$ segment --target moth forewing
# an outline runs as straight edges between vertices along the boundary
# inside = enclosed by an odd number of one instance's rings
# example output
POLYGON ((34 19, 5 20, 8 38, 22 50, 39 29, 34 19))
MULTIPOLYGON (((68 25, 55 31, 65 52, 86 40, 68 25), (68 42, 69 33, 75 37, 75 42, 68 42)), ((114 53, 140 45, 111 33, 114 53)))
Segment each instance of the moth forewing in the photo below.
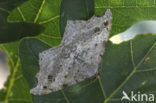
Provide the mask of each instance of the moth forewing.
POLYGON ((112 22, 112 15, 110 10, 107 10, 104 15, 98 16, 94 16, 90 19, 88 21, 78 20, 72 21, 74 20, 67 21, 67 24, 62 42, 59 46, 48 49, 41 53, 40 52, 39 60, 40 70, 37 74, 36 77, 38 81, 37 85, 36 87, 31 89, 31 93, 35 95, 39 95, 46 94, 60 90, 68 86, 75 84, 93 76, 95 76, 98 71, 102 58, 102 56, 104 53, 105 48, 105 44, 108 40, 112 22))

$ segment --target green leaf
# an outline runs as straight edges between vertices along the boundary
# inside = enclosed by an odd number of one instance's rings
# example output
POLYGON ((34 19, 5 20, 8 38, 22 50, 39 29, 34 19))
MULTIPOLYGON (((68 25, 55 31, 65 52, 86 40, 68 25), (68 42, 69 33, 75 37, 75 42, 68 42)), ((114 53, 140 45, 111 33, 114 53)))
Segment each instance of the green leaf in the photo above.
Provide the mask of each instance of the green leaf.
POLYGON ((153 35, 149 34, 150 35, 142 35, 138 36, 134 39, 127 42, 125 42, 119 45, 115 45, 110 42, 107 45, 106 51, 103 58, 102 68, 100 72, 101 72, 101 81, 102 83, 105 96, 105 100, 104 103, 116 103, 121 101, 121 99, 122 91, 126 91, 129 95, 131 91, 134 91, 136 94, 139 90, 142 93, 151 93, 155 94, 156 88, 156 82, 155 78, 156 74, 156 54, 155 56, 156 48, 156 35, 152 34, 153 35))
POLYGON ((52 46, 58 45, 60 43, 61 37, 59 31, 59 24, 60 4, 60 0, 28 0, 30 1, 26 2, 22 5, 15 9, 9 16, 8 20, 11 22, 18 22, 23 21, 35 23, 39 24, 44 27, 44 31, 39 34, 36 38, 40 39, 52 46))
POLYGON ((3 101, 5 97, 4 97, 6 94, 5 90, 2 89, 0 92, 0 98, 1 96, 0 101, 3 101))
POLYGON ((11 73, 9 77, 8 78, 7 82, 5 84, 5 88, 0 92, 3 93, 3 94, 0 95, 1 96, 2 95, 2 98, 0 97, 1 99, 0 100, 1 101, 5 103, 32 103, 32 98, 29 92, 29 88, 23 76, 22 75, 20 65, 20 63, 17 52, 18 52, 18 46, 17 48, 18 42, 14 42, 16 43, 11 43, 0 45, 0 48, 6 53, 8 57, 8 61, 10 72, 11 73))
POLYGON ((0 14, 1 12, 0 16, 4 18, 2 19, 6 19, 11 10, 15 8, 17 6, 26 1, 28 0, 10 0, 12 1, 8 0, 1 0, 0 3, 0 8, 1 6, 0 10, 0 14))
POLYGON ((137 22, 145 20, 155 20, 156 18, 156 12, 155 14, 156 9, 155 0, 95 0, 95 10, 96 14, 103 14, 103 12, 107 9, 111 9, 111 10, 113 17, 112 28, 110 37, 117 34, 123 32, 129 28, 129 27, 137 22))
POLYGON ((13 41, 18 40, 23 37, 28 36, 30 36, 37 35, 42 29, 39 25, 30 23, 23 23, 25 22, 17 23, 8 23, 7 21, 7 17, 12 9, 13 9, 17 6, 27 0, 1 0, 0 3, 0 21, 1 19, 0 26, 0 43, 10 42, 13 41))
MULTIPOLYGON (((60 43, 61 38, 59 34, 59 11, 60 1, 56 0, 47 0, 45 3, 45 0, 31 0, 27 2, 26 2, 19 7, 13 10, 8 19, 11 22, 22 22, 22 21, 26 22, 30 22, 39 24, 45 28, 43 32, 38 36, 36 38, 42 39, 43 41, 52 46, 57 45, 60 43)), ((11 74, 8 78, 8 79, 5 85, 5 90, 4 88, 3 92, 0 92, 0 96, 3 95, 3 96, 0 100, 0 102, 11 103, 32 103, 32 98, 30 94, 30 89, 22 74, 22 71, 21 71, 19 58, 18 51, 19 42, 14 42, 10 43, 0 44, 0 49, 1 49, 6 53, 8 57, 9 67, 11 74), (22 93, 18 91, 20 90, 24 90, 25 93, 22 93), (18 63, 18 69, 17 67, 16 63, 17 65, 18 63)))
POLYGON ((62 0, 61 4, 60 17, 60 32, 62 36, 63 36, 67 21, 68 20, 87 20, 94 15, 94 0, 62 0))

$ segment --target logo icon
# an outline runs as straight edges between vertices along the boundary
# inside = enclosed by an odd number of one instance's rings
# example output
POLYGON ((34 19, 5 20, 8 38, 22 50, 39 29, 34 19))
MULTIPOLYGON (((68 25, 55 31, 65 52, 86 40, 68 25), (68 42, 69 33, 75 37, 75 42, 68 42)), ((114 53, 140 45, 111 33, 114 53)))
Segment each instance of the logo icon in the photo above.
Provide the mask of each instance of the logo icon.
POLYGON ((121 100, 121 101, 124 100, 129 100, 130 102, 130 99, 125 91, 122 92, 123 96, 121 100))

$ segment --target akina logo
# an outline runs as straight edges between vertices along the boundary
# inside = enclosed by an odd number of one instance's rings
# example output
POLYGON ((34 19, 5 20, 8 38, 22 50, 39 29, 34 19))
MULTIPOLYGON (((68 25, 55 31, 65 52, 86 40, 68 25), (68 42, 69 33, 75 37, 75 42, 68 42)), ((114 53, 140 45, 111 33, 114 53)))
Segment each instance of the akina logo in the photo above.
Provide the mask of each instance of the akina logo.
POLYGON ((143 93, 143 94, 139 91, 136 93, 132 91, 131 91, 129 96, 124 90, 122 93, 122 95, 123 95, 121 99, 121 101, 131 101, 131 102, 135 101, 142 102, 147 102, 145 101, 153 103, 155 100, 155 95, 153 94, 147 94, 143 93))

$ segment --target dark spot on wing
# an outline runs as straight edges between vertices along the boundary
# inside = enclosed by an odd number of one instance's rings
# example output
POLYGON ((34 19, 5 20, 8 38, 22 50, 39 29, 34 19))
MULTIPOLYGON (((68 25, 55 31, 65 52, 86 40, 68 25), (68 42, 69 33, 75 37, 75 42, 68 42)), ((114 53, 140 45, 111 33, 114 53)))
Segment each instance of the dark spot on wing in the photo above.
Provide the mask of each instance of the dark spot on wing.
POLYGON ((101 59, 103 56, 101 53, 100 55, 101 59))
POLYGON ((49 90, 53 91, 53 89, 51 89, 49 90))
POLYGON ((69 76, 65 75, 64 78, 67 78, 69 76))
POLYGON ((69 85, 65 83, 64 83, 63 86, 63 88, 65 88, 69 85))
POLYGON ((109 24, 107 20, 105 23, 104 21, 104 26, 109 26, 107 25, 109 24))
POLYGON ((95 47, 99 45, 97 44, 96 42, 95 47))
POLYGON ((47 89, 47 86, 43 86, 43 89, 47 89))
POLYGON ((107 29, 106 27, 107 31, 109 30, 107 26, 107 29))
POLYGON ((48 79, 50 80, 54 77, 52 75, 48 75, 48 79))
POLYGON ((104 13, 103 15, 96 15, 96 17, 103 17, 104 13))
POLYGON ((99 29, 101 28, 97 27, 94 29, 94 33, 99 32, 101 30, 99 29))
POLYGON ((78 81, 79 80, 75 80, 77 84, 78 81))
POLYGON ((49 80, 49 82, 52 82, 52 80, 49 80))

